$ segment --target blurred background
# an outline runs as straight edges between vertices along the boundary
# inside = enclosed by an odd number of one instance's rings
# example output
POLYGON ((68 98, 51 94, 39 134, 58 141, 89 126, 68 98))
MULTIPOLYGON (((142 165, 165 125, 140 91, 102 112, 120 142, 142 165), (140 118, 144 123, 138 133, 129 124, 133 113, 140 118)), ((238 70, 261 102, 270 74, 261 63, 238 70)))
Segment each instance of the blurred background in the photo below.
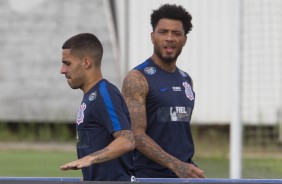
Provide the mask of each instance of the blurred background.
POLYGON ((230 150, 230 135, 233 112, 239 109, 238 117, 242 131, 237 135, 242 147, 242 178, 281 178, 282 168, 282 0, 144 0, 140 1, 116 0, 0 0, 0 113, 0 163, 3 170, 0 170, 0 176, 80 176, 80 171, 62 172, 58 170, 59 165, 75 158, 75 123, 76 113, 83 95, 80 90, 71 90, 66 81, 64 76, 60 74, 61 60, 61 47, 64 41, 75 34, 86 32, 94 33, 101 41, 104 47, 102 66, 104 77, 120 88, 126 72, 152 55, 153 49, 150 38, 152 30, 150 23, 150 13, 162 4, 167 3, 183 5, 192 15, 193 30, 188 34, 188 41, 177 62, 178 67, 189 73, 193 79, 196 96, 196 103, 192 119, 192 127, 196 150, 195 161, 205 171, 208 178, 229 178, 230 150), (234 106, 234 95, 238 91, 239 106, 234 106), (239 76, 237 84, 234 76, 239 76))

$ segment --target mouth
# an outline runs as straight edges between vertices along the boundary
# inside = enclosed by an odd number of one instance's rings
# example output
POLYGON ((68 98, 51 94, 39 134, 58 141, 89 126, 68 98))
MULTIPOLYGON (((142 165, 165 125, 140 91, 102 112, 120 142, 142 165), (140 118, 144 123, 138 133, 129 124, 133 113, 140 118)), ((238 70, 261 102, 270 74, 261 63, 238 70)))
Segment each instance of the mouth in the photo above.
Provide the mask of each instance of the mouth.
POLYGON ((66 75, 65 76, 66 79, 70 79, 70 76, 66 75))
POLYGON ((174 46, 168 45, 170 46, 164 46, 164 50, 168 53, 172 53, 175 49, 175 46, 174 46))

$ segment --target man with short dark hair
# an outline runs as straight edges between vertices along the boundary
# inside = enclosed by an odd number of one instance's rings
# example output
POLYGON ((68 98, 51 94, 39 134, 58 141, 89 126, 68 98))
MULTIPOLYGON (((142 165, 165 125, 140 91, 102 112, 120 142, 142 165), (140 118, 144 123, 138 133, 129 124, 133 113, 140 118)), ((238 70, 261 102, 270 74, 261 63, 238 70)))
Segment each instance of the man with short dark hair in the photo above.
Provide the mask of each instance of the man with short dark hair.
POLYGON ((118 88, 102 77, 101 69, 101 63, 103 52, 103 47, 97 37, 89 33, 81 33, 70 38, 62 45, 62 61, 61 74, 64 74, 70 87, 74 89, 81 89, 84 94, 76 119, 77 141, 77 148, 78 160, 65 164, 60 167, 61 170, 82 169, 83 177, 83 181, 131 181, 134 174, 133 155, 133 150, 135 147, 135 142, 131 130, 129 113, 125 102, 118 88))

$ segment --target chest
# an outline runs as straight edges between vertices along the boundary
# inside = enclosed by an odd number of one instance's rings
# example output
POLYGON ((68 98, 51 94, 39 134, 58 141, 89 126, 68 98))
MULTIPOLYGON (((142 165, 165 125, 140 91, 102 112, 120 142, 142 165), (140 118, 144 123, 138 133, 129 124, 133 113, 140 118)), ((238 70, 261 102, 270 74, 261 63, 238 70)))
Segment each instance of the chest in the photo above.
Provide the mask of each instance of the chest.
POLYGON ((152 104, 156 104, 159 106, 175 106, 194 107, 195 94, 192 88, 192 86, 191 81, 184 77, 178 75, 168 76, 164 76, 160 78, 156 75, 157 76, 152 76, 148 77, 149 92, 147 98, 147 102, 149 105, 152 104))

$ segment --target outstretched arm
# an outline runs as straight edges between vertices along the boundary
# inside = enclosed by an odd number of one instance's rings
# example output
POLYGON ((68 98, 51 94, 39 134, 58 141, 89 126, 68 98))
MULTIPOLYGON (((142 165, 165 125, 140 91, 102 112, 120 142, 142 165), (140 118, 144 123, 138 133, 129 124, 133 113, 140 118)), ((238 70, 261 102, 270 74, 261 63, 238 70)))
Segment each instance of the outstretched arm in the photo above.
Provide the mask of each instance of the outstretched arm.
POLYGON ((123 82, 122 93, 125 99, 130 113, 132 128, 136 144, 136 148, 143 154, 150 159, 159 164, 172 170, 178 177, 185 178, 189 177, 198 178, 204 178, 203 171, 198 168, 192 164, 187 163, 183 162, 164 151, 157 143, 146 134, 147 125, 146 102, 146 97, 148 93, 148 85, 146 80, 142 74, 139 71, 133 70, 128 73, 123 82))
POLYGON ((90 165, 104 162, 112 160, 119 157, 120 156, 125 153, 134 149, 135 147, 135 142, 131 130, 122 130, 113 133, 113 137, 116 139, 106 147, 105 148, 95 152, 82 158, 63 165, 59 168, 64 171, 67 170, 72 170, 81 169, 81 168, 90 166, 90 165))

